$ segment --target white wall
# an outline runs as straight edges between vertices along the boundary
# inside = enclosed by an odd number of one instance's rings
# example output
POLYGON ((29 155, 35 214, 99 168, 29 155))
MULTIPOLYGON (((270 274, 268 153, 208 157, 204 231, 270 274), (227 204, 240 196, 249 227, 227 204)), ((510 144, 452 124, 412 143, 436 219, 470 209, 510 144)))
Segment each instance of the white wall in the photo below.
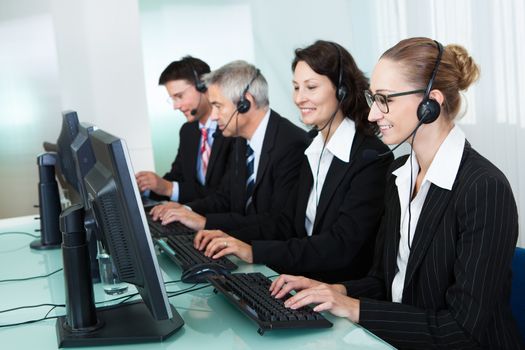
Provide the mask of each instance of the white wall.
POLYGON ((80 121, 88 121, 126 140, 135 168, 153 168, 153 158, 145 89, 138 5, 138 1, 116 0, 105 1, 97 0, 2 0, 0 6, 0 126, 0 218, 38 213, 33 204, 38 204, 36 155, 42 152, 42 141, 56 141, 61 125, 61 111, 67 109, 77 110, 80 121))
POLYGON ((61 123, 60 108, 60 90, 53 24, 49 8, 49 1, 41 0, 3 0, 0 4, 0 200, 0 218, 34 214, 39 211, 33 205, 38 204, 36 155, 43 151, 42 144, 43 140, 56 140, 61 123))
POLYGON ((150 131, 146 99, 138 6, 138 2, 125 0, 51 0, 51 10, 55 29, 61 85, 62 109, 77 109, 80 121, 88 121, 109 132, 126 140, 134 168, 153 168, 153 162, 150 131))

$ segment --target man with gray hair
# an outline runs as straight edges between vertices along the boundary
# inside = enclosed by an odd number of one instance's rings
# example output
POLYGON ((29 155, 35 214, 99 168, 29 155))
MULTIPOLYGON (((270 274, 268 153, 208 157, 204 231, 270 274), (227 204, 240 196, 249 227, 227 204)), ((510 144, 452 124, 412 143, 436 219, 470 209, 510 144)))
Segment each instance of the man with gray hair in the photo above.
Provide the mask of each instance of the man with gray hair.
POLYGON ((299 166, 308 143, 308 137, 304 131, 269 108, 268 87, 266 80, 259 69, 244 61, 234 61, 202 77, 208 87, 209 100, 213 108, 212 118, 217 120, 218 127, 226 137, 237 137, 228 170, 217 192, 204 198, 188 203, 186 207, 171 204, 155 208, 152 212, 154 219, 161 219, 163 224, 178 221, 195 230, 208 229, 234 230, 279 216, 284 206, 287 198, 299 175, 299 166))

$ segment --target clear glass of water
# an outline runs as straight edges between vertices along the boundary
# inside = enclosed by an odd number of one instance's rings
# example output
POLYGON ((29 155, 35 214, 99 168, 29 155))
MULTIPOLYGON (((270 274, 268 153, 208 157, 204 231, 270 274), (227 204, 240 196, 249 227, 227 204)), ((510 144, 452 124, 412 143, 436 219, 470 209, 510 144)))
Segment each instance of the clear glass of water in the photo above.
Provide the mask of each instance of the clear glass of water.
POLYGON ((116 295, 124 293, 128 290, 128 285, 120 280, 117 273, 111 257, 100 242, 98 242, 98 252, 97 257, 99 265, 101 283, 106 294, 111 295, 116 295))

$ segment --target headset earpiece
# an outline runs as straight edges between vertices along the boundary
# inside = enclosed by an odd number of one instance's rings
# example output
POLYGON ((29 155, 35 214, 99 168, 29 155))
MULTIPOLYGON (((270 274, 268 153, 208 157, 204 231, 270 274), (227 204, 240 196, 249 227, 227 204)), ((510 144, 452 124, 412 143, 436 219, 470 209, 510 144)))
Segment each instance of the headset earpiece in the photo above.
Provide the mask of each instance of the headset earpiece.
POLYGON ((191 69, 193 73, 194 79, 195 89, 200 93, 204 93, 207 91, 207 87, 205 83, 200 79, 198 74, 197 72, 191 64, 190 65, 191 69))
POLYGON ((440 64, 443 52, 443 48, 442 44, 437 41, 434 41, 436 44, 439 51, 434 68, 423 98, 417 109, 417 116, 419 121, 424 124, 429 124, 433 122, 437 119, 440 114, 441 110, 440 105, 436 100, 430 98, 430 94, 432 87, 434 81, 440 64))
POLYGON ((427 98, 422 101, 419 105, 417 111, 417 115, 418 119, 424 124, 429 124, 433 122, 437 119, 440 114, 441 109, 439 103, 433 99, 427 98))
POLYGON ((338 65, 339 67, 338 80, 336 88, 336 97, 339 102, 343 101, 347 96, 348 94, 348 88, 343 83, 343 62, 342 53, 340 48, 337 44, 333 43, 331 44, 337 49, 338 55, 339 64, 338 65))
POLYGON ((336 97, 338 101, 342 101, 347 97, 348 93, 347 89, 345 85, 342 85, 337 88, 336 97))
POLYGON ((260 70, 256 68, 256 72, 254 76, 251 80, 247 85, 243 91, 238 102, 237 103, 236 110, 241 114, 247 113, 250 109, 251 107, 251 103, 246 97, 246 95, 250 87, 250 86, 260 74, 260 70))
POLYGON ((239 113, 243 114, 247 112, 248 112, 251 107, 251 102, 247 99, 246 98, 245 93, 240 99, 237 104, 237 108, 236 108, 239 113))

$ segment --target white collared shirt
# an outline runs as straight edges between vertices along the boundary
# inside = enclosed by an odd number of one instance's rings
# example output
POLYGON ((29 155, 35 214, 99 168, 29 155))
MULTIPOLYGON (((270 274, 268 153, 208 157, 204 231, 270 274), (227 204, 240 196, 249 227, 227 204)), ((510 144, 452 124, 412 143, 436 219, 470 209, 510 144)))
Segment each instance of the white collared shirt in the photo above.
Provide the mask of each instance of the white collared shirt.
POLYGON ((313 227, 316 215, 317 207, 322 190, 329 168, 334 156, 344 162, 349 162, 353 140, 355 135, 355 123, 348 118, 344 118, 339 126, 335 131, 326 145, 324 151, 322 150, 324 141, 322 133, 318 133, 304 153, 307 157, 313 177, 313 184, 307 204, 305 222, 305 228, 308 236, 312 236, 313 227))
POLYGON ((262 151, 265 135, 271 111, 268 107, 268 110, 259 124, 257 128, 252 136, 250 140, 247 140, 247 144, 251 147, 254 152, 254 166, 255 182, 257 179, 257 174, 259 162, 262 151))
MULTIPOLYGON (((465 135, 458 125, 454 126, 440 146, 423 180, 420 188, 416 196, 412 201, 410 205, 411 210, 410 221, 410 246, 414 238, 415 231, 423 206, 431 184, 450 191, 455 181, 463 153, 465 142, 465 135)), ((397 257, 397 271, 392 284, 392 301, 402 303, 403 292, 408 261, 410 254, 410 250, 408 246, 408 225, 409 217, 408 212, 409 198, 414 189, 417 175, 420 169, 416 159, 415 154, 412 153, 405 164, 392 173, 397 177, 395 182, 398 189, 399 202, 401 210, 400 223, 400 238, 397 257), (412 188, 410 188, 410 162, 412 158, 413 175, 412 188)))

